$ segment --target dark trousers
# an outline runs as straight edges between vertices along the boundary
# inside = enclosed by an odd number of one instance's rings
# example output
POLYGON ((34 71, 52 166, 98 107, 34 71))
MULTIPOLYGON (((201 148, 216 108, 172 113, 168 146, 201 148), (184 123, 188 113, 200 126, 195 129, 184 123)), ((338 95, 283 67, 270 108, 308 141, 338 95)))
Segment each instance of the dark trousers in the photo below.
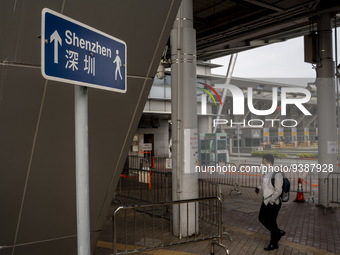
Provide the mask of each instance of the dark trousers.
POLYGON ((269 202, 266 206, 262 201, 262 203, 259 214, 259 220, 270 232, 270 236, 271 240, 269 244, 278 245, 279 232, 280 230, 277 225, 277 219, 278 213, 281 207, 281 201, 279 205, 275 204, 275 202, 272 206, 269 202))

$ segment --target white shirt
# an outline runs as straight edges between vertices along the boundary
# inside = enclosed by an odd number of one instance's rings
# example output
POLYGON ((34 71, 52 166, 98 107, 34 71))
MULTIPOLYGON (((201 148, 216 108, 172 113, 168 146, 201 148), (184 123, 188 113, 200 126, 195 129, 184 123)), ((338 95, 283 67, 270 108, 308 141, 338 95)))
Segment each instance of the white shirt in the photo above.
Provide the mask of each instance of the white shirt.
POLYGON ((273 186, 271 181, 273 173, 274 172, 268 172, 264 174, 263 179, 262 187, 263 197, 263 202, 264 202, 266 206, 268 203, 273 204, 275 203, 278 204, 280 203, 280 196, 282 192, 283 178, 283 177, 282 173, 277 173, 275 176, 275 182, 274 180, 275 187, 273 186))

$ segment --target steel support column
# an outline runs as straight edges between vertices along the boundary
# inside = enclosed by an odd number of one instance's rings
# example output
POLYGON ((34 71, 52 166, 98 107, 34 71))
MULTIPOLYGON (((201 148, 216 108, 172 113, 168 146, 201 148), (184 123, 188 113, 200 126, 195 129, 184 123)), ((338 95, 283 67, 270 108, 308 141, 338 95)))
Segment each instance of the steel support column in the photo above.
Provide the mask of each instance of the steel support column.
MULTIPOLYGON (((319 151, 319 164, 333 165, 334 170, 336 171, 337 163, 337 154, 336 143, 337 139, 336 116, 335 80, 335 73, 332 49, 332 35, 331 18, 329 14, 322 14, 319 19, 317 24, 318 28, 319 40, 320 45, 319 52, 319 60, 317 68, 317 78, 316 82, 317 90, 317 109, 318 115, 317 120, 319 133, 318 137, 319 151)), ((327 207, 327 183, 324 181, 328 174, 329 173, 319 173, 319 204, 327 207)))
MULTIPOLYGON (((198 197, 198 175, 195 171, 195 166, 198 160, 197 143, 197 109, 196 86, 196 34, 193 28, 193 5, 192 0, 182 0, 178 14, 171 33, 171 55, 172 89, 171 93, 172 101, 172 132, 173 154, 173 200, 189 199, 198 197)), ((196 207, 195 203, 187 207, 174 208, 174 224, 173 229, 175 235, 181 238, 191 235, 198 231, 198 219, 194 218, 196 207)))

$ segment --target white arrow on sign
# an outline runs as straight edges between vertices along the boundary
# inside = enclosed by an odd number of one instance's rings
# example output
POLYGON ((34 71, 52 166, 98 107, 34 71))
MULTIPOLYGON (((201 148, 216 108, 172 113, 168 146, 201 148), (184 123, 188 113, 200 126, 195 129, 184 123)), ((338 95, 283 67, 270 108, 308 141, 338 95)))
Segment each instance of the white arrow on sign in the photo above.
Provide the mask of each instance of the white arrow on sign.
POLYGON ((62 47, 62 40, 57 30, 56 29, 50 37, 50 40, 51 42, 54 41, 54 63, 58 64, 58 42, 62 47))

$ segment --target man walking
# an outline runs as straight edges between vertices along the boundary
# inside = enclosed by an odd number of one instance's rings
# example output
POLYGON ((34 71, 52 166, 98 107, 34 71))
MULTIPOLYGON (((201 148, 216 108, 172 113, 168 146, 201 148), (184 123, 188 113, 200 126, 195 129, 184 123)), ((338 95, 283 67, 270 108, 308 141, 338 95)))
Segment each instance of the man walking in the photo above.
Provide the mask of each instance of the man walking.
MULTIPOLYGON (((275 178, 272 183, 273 170, 274 158, 272 154, 267 154, 263 156, 262 161, 264 173, 262 185, 262 191, 263 197, 261 206, 259 214, 259 220, 270 232, 270 242, 268 246, 263 249, 267 251, 278 249, 278 243, 281 237, 285 235, 284 231, 279 229, 277 225, 277 216, 282 204, 280 197, 282 193, 283 178, 283 174, 279 173, 275 174, 275 178)), ((254 192, 259 193, 259 188, 256 188, 254 192)))

